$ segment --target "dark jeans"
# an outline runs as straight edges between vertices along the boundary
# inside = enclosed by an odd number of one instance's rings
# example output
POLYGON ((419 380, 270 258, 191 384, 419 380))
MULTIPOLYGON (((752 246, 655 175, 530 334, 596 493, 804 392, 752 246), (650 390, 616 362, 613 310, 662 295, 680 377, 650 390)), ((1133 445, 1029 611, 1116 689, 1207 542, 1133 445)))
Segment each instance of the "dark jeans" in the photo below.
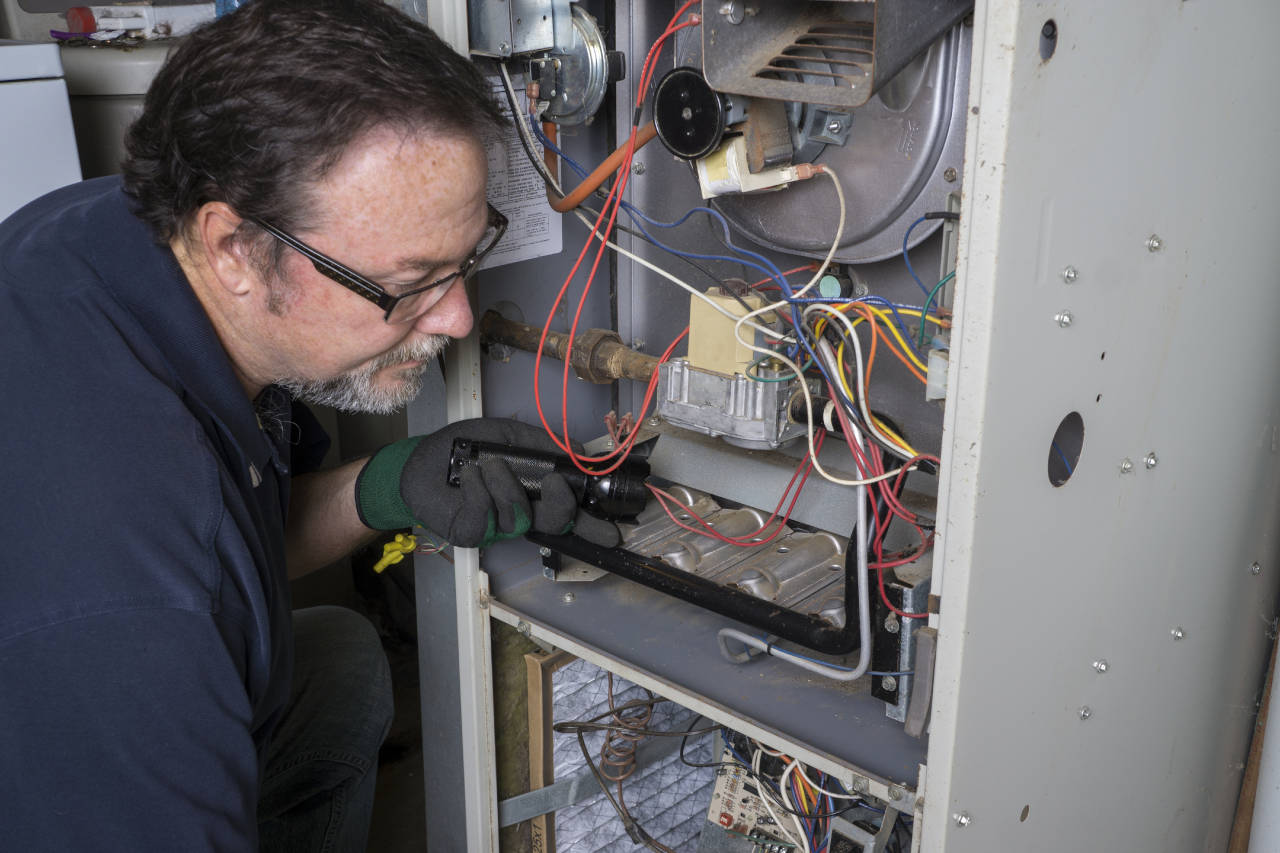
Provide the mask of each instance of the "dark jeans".
POLYGON ((314 607, 293 612, 296 653, 295 673, 290 705, 276 731, 268 751, 258 808, 260 848, 264 853, 330 853, 366 850, 376 780, 378 752, 393 720, 393 701, 389 668, 376 631, 368 621, 355 612, 337 607, 314 607))

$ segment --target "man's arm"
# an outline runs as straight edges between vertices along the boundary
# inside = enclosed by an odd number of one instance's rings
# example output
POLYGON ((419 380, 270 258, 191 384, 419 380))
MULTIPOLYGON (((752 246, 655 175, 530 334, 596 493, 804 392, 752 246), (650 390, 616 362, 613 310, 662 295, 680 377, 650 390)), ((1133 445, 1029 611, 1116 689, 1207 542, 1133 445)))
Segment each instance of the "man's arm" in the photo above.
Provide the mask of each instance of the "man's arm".
POLYGON ((355 507, 355 481, 367 459, 359 459, 332 469, 297 476, 292 479, 290 503, 286 528, 287 565, 290 579, 296 578, 334 562, 377 536, 379 532, 370 529, 361 522, 355 507))

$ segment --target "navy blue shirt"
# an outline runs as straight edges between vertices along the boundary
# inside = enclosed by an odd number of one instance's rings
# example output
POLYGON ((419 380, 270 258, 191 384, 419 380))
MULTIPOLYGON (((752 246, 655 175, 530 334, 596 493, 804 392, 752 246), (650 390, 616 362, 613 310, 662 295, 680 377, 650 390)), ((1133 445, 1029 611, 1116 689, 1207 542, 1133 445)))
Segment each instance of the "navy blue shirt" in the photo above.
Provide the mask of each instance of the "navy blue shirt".
POLYGON ((257 791, 264 748, 289 696, 292 650, 283 527, 288 498, 288 444, 264 432, 214 330, 167 246, 157 246, 144 224, 132 215, 117 178, 74 185, 39 199, 0 225, 0 556, 0 850, 255 850, 257 791))

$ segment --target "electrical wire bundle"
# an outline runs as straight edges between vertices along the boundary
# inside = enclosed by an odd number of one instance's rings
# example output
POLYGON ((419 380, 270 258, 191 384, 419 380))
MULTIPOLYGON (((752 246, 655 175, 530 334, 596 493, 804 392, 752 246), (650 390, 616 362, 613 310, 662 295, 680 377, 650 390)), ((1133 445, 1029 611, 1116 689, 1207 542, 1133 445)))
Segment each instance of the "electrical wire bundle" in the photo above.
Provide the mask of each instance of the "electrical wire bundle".
POLYGON ((666 701, 646 690, 647 697, 618 704, 615 699, 613 677, 608 675, 608 710, 587 719, 553 724, 553 731, 575 735, 585 761, 619 818, 631 840, 659 853, 676 853, 647 832, 626 805, 623 782, 635 773, 635 746, 646 737, 680 737, 679 761, 693 768, 738 768, 753 779, 765 808, 788 843, 804 853, 831 853, 832 818, 860 809, 884 815, 884 811, 866 802, 860 795, 847 793, 836 779, 806 767, 797 760, 715 725, 694 728, 703 717, 697 714, 684 730, 650 730, 656 704, 666 701), (719 731, 732 761, 693 762, 685 754, 688 739, 719 731), (590 753, 585 735, 596 731, 605 733, 598 762, 590 753), (744 743, 751 757, 746 757, 734 743, 744 743))
MULTIPOLYGON (((755 785, 762 803, 786 842, 805 853, 830 853, 833 832, 831 818, 861 809, 884 816, 884 811, 868 803, 859 795, 846 792, 837 780, 805 766, 798 760, 728 730, 720 729, 723 743, 732 760, 704 763, 691 762, 686 756, 684 739, 680 748, 680 761, 692 767, 735 768, 749 775, 755 785)), ((691 729, 701 717, 695 717, 685 738, 697 733, 691 729)))
MULTIPOLYGON (((923 618, 928 614, 908 613, 893 605, 886 594, 883 571, 918 559, 932 543, 932 527, 905 506, 901 499, 908 471, 937 466, 937 457, 919 453, 893 425, 873 410, 868 396, 878 353, 887 351, 921 384, 927 380, 927 366, 922 359, 928 328, 948 329, 949 316, 937 307, 938 295, 953 275, 943 278, 931 291, 921 283, 906 253, 910 232, 928 218, 955 218, 957 214, 927 214, 912 224, 904 238, 904 262, 926 296, 923 306, 897 304, 876 295, 851 299, 813 296, 842 242, 845 222, 845 194, 835 173, 818 164, 805 173, 827 176, 840 202, 832 243, 822 262, 783 271, 765 256, 733 244, 727 220, 711 207, 696 207, 672 222, 658 222, 623 199, 635 151, 653 137, 652 125, 640 126, 663 46, 678 31, 701 24, 692 0, 681 6, 649 50, 639 75, 637 100, 626 142, 590 174, 555 145, 555 124, 539 126, 536 84, 530 84, 529 114, 520 105, 505 65, 499 69, 525 153, 542 177, 557 210, 570 210, 588 227, 590 235, 550 308, 535 359, 534 398, 543 427, 582 472, 599 475, 609 474, 625 461, 656 391, 657 370, 648 384, 639 415, 608 422, 613 451, 596 457, 577 454, 568 436, 569 357, 564 358, 561 386, 561 429, 553 429, 544 412, 540 385, 542 344, 594 240, 597 246, 571 323, 570 339, 576 336, 581 315, 606 246, 711 304, 716 311, 734 320, 737 340, 761 356, 744 373, 754 381, 785 381, 794 377, 805 402, 808 450, 769 520, 750 536, 724 538, 705 520, 693 516, 695 527, 683 524, 672 509, 678 507, 682 517, 693 514, 655 486, 654 495, 677 524, 739 547, 756 547, 774 540, 784 529, 809 474, 814 471, 831 482, 856 488, 860 520, 853 538, 861 543, 859 579, 875 568, 882 601, 902 618, 923 618), (698 261, 730 261, 758 270, 766 276, 751 286, 758 292, 777 292, 779 299, 753 310, 733 287, 727 290, 749 311, 732 313, 683 279, 616 244, 608 235, 623 230, 665 251, 719 284, 719 279, 698 261), (679 251, 658 239, 650 229, 678 228, 696 214, 709 217, 720 226, 716 237, 730 254, 679 251), (818 459, 823 435, 828 431, 840 433, 849 448, 856 478, 840 477, 827 470, 818 459), (902 552, 886 552, 886 533, 895 519, 916 530, 919 544, 902 552), (566 194, 552 168, 563 162, 583 179, 577 189, 566 194), (827 392, 816 403, 806 377, 818 379, 827 392), (598 212, 583 203, 593 194, 605 202, 598 212), (808 281, 795 288, 787 276, 808 273, 808 281), (619 210, 630 216, 634 229, 618 223, 619 210), (904 318, 917 318, 915 335, 904 318), (771 375, 761 375, 766 364, 771 375)), ((869 658, 851 670, 825 666, 823 674, 844 679, 865 673, 869 658)), ((768 654, 788 656, 766 640, 731 635, 768 654)), ((869 621, 870 605, 860 588, 859 615, 864 625, 869 621)), ((665 349, 660 361, 668 360, 688 329, 665 349)), ((808 659, 795 654, 787 658, 797 664, 808 659)))

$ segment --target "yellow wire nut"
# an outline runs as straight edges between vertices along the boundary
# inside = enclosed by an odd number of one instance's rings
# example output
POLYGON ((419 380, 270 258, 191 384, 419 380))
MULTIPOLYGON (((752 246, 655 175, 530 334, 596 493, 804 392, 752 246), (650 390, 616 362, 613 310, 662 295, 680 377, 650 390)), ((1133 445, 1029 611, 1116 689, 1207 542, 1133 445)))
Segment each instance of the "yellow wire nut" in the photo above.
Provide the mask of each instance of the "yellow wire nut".
POLYGON ((382 573, 388 566, 396 564, 402 561, 405 555, 414 551, 417 544, 416 536, 397 533, 394 540, 384 544, 382 557, 372 568, 375 573, 382 573))

